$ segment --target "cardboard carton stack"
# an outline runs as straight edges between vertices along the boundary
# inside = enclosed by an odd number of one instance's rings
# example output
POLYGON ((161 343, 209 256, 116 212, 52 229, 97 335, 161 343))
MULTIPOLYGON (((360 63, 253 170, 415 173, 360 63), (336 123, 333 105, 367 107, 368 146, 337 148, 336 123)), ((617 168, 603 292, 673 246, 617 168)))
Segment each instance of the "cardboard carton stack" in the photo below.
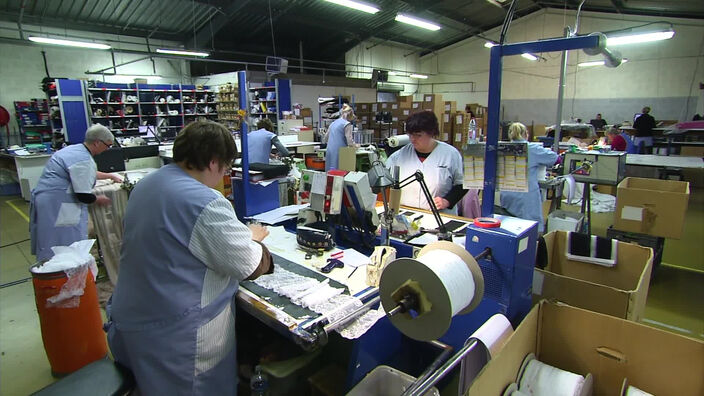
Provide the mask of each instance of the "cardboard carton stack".
POLYGON ((469 109, 474 114, 477 128, 477 133, 478 137, 486 135, 486 131, 488 122, 488 108, 477 103, 471 103, 464 106, 469 109))
POLYGON ((358 122, 357 123, 359 129, 370 129, 373 123, 373 119, 374 115, 371 112, 372 103, 365 103, 361 102, 356 104, 356 114, 358 122))
POLYGON ((466 144, 467 140, 469 127, 469 123, 470 119, 468 114, 463 111, 458 111, 454 113, 453 131, 451 137, 452 141, 447 143, 451 144, 459 150, 462 150, 462 147, 466 144))
POLYGON ((453 128, 454 122, 454 115, 456 112, 456 101, 445 101, 441 118, 439 116, 440 129, 440 133, 439 140, 452 145, 453 128))

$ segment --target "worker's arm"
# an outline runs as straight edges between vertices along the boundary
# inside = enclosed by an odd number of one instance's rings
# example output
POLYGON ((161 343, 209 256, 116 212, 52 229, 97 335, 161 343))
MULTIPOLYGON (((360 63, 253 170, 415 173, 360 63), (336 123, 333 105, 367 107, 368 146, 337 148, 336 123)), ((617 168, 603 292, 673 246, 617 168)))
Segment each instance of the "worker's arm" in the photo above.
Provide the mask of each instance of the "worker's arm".
POLYGON ((231 204, 224 196, 219 196, 208 204, 201 212, 191 234, 189 245, 189 250, 212 271, 229 276, 239 281, 247 279, 253 279, 264 273, 270 272, 273 267, 269 252, 258 239, 262 239, 267 235, 252 231, 238 220, 231 204))
POLYGON ((353 136, 353 128, 352 124, 347 124, 344 129, 344 132, 346 140, 347 146, 353 147, 356 146, 353 136))
POLYGON ((463 188, 462 184, 455 184, 451 189, 445 196, 440 199, 446 200, 442 203, 444 207, 440 208, 436 200, 436 206, 440 209, 450 208, 455 206, 464 196, 468 190, 463 188))
POLYGON ((96 174, 94 166, 90 161, 82 161, 74 164, 68 168, 68 171, 72 189, 76 199, 80 202, 86 204, 91 204, 96 203, 100 205, 106 205, 110 203, 110 199, 103 195, 97 196, 93 193, 93 188, 96 178, 96 174))
POLYGON ((291 156, 291 155, 284 145, 281 143, 277 136, 274 136, 271 141, 277 150, 280 156, 285 157, 291 156))
POLYGON ((328 140, 329 140, 330 128, 327 128, 324 135, 322 136, 321 141, 322 144, 327 144, 328 140))
POLYGON ((123 180, 119 175, 111 173, 107 173, 98 171, 96 173, 97 179, 102 180, 107 179, 111 179, 116 182, 120 184, 123 180))

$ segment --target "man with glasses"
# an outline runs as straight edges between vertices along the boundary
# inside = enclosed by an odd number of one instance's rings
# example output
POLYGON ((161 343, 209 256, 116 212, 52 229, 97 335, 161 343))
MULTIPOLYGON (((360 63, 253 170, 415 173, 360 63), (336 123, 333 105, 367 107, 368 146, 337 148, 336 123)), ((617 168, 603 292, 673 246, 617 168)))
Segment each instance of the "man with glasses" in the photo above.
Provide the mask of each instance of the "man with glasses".
POLYGON ((176 137, 173 149, 173 162, 148 175, 136 185, 130 196, 125 213, 119 278, 108 308, 108 340, 115 360, 132 371, 141 395, 165 394, 233 395, 237 393, 237 372, 235 344, 235 309, 233 299, 240 281, 274 271, 271 256, 261 241, 269 234, 266 228, 259 225, 246 226, 239 221, 230 202, 219 192, 213 189, 231 167, 237 151, 234 139, 223 125, 208 120, 189 123, 176 137))
POLYGON ((36 187, 32 192, 30 203, 30 222, 31 250, 38 260, 47 260, 53 257, 52 246, 66 246, 80 240, 87 239, 87 226, 88 220, 87 205, 91 204, 106 205, 110 204, 110 199, 102 195, 95 196, 92 191, 97 179, 111 179, 116 182, 122 181, 119 175, 99 172, 92 157, 109 149, 114 141, 114 137, 108 128, 102 125, 96 124, 87 129, 83 143, 71 145, 60 150, 53 155, 45 167, 36 187))

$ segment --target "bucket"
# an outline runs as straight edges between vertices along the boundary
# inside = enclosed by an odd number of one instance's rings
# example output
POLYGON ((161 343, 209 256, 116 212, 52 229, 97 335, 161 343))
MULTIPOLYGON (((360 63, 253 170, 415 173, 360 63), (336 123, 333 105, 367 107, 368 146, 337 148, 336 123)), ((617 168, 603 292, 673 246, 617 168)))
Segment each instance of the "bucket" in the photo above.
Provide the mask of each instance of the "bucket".
POLYGON ((59 294, 62 288, 69 278, 64 271, 45 273, 38 273, 33 270, 44 263, 38 263, 30 268, 35 296, 35 300, 39 317, 43 342, 53 375, 59 377, 73 372, 97 360, 104 358, 107 354, 107 345, 98 300, 97 292, 91 271, 87 269, 83 295, 71 298, 73 304, 51 303, 47 300, 59 294))

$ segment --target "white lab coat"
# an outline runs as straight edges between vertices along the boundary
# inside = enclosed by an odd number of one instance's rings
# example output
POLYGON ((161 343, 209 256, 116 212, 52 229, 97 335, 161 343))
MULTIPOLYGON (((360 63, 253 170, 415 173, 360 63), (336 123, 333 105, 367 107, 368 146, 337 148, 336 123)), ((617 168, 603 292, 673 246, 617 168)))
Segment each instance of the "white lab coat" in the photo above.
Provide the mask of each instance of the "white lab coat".
MULTIPOLYGON (((419 170, 423 173, 425 181, 432 196, 444 197, 454 186, 463 182, 463 174, 462 157, 457 149, 443 142, 438 141, 437 145, 427 158, 421 162, 412 144, 408 144, 391 155, 386 162, 386 167, 393 173, 394 166, 400 166, 400 180, 403 180, 419 170)), ((402 189, 401 200, 402 205, 430 210, 430 207, 422 191, 419 183, 412 183, 402 189)), ((458 214, 455 206, 441 211, 451 214, 458 214)))

